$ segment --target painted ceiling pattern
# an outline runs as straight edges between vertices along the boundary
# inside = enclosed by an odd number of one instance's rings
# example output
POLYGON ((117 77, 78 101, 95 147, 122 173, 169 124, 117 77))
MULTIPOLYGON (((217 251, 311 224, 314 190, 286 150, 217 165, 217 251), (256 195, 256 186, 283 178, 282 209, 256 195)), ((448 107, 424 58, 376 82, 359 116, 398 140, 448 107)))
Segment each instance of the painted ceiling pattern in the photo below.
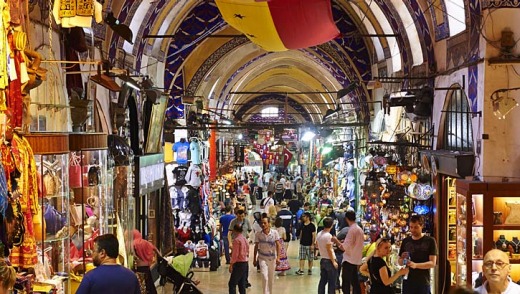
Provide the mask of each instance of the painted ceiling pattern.
MULTIPOLYGON (((406 76, 411 74, 413 65, 411 46, 420 46, 424 60, 430 73, 435 70, 434 42, 449 37, 448 15, 438 10, 446 11, 445 0, 403 0, 417 30, 419 39, 418 43, 409 38, 404 25, 392 1, 380 0, 364 0, 356 1, 334 0, 332 6, 333 18, 343 36, 321 45, 299 50, 308 59, 301 61, 308 65, 321 67, 335 79, 334 84, 340 88, 358 82, 358 86, 346 102, 353 102, 361 120, 369 120, 367 103, 362 103, 369 100, 369 93, 362 82, 372 80, 372 65, 378 62, 374 49, 372 38, 363 37, 367 32, 357 14, 349 12, 348 6, 370 9, 376 5, 383 13, 395 36, 402 64, 400 74, 406 76)), ((162 42, 169 42, 164 58, 165 64, 164 87, 169 90, 170 97, 167 114, 169 118, 180 118, 184 117, 182 101, 182 95, 203 94, 200 87, 204 80, 211 75, 219 63, 231 53, 244 46, 249 46, 250 42, 242 37, 231 38, 217 47, 194 69, 189 70, 195 74, 187 80, 182 67, 190 65, 192 55, 198 46, 204 46, 210 39, 194 44, 193 37, 208 34, 214 34, 227 27, 213 1, 194 1, 188 5, 181 1, 181 5, 189 6, 188 10, 170 24, 169 32, 173 31, 175 37, 162 42)), ((258 96, 253 99, 248 96, 230 101, 229 92, 248 87, 241 83, 246 73, 253 71, 257 62, 268 62, 276 56, 272 53, 259 50, 247 60, 237 57, 237 64, 229 66, 230 71, 222 74, 213 103, 219 113, 230 110, 235 110, 246 113, 247 106, 230 105, 236 103, 253 103, 263 95, 258 96)), ((156 34, 158 29, 157 22, 164 18, 163 9, 167 8, 173 11, 167 0, 157 0, 150 3, 146 11, 139 10, 143 0, 126 0, 116 14, 121 22, 128 24, 136 14, 146 14, 135 38, 135 43, 131 52, 135 57, 135 68, 139 69, 142 65, 142 54, 152 52, 148 40, 141 38, 147 34, 156 34)), ((374 17, 375 13, 364 11, 372 23, 387 58, 390 51, 380 24, 374 17)), ((121 53, 124 41, 116 35, 112 34, 108 51, 111 60, 115 60, 121 53)), ((502 7, 520 7, 520 1, 485 1, 483 9, 502 7)), ((307 109, 293 99, 291 105, 306 121, 311 119, 307 109)), ((480 13, 480 0, 468 0, 470 20, 473 13, 480 13)), ((394 72, 380 62, 379 73, 394 72)), ((478 56, 478 48, 472 48, 471 55, 478 56)), ((470 86, 479 72, 472 72, 470 86)), ((249 113, 248 117, 261 120, 260 116, 249 113)), ((305 102, 312 102, 312 97, 307 97, 305 102)), ((471 41, 479 37, 471 35, 471 41)), ((160 42, 155 42, 153 46, 159 46, 160 42)), ((470 91, 470 98, 475 94, 470 91)), ((269 87, 276 89, 276 85, 269 87)), ((325 89, 331 91, 339 89, 325 89)))

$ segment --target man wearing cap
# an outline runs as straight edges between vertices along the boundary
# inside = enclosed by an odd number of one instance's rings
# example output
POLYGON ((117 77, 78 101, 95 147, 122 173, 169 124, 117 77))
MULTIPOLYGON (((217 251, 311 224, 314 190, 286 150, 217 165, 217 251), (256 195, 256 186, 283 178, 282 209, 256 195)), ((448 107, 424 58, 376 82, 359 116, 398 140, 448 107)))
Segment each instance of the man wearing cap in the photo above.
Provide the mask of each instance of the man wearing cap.
POLYGON ((246 294, 246 288, 248 268, 248 262, 249 246, 248 242, 245 238, 242 233, 243 230, 241 225, 237 224, 233 228, 231 233, 234 237, 233 244, 233 248, 229 270, 231 274, 228 284, 230 294, 236 294, 236 287, 238 286, 240 294, 246 294))
POLYGON ((282 219, 282 224, 285 229, 286 233, 286 238, 283 240, 285 244, 285 249, 288 250, 289 242, 291 240, 292 224, 293 215, 292 213, 288 208, 287 204, 284 200, 281 204, 281 210, 276 215, 282 219))
POLYGON ((300 269, 295 273, 298 275, 303 275, 304 271, 305 259, 309 260, 308 261, 308 274, 312 276, 312 269, 314 257, 314 247, 316 240, 316 229, 315 225, 311 221, 311 216, 310 212, 304 212, 302 215, 302 226, 300 232, 300 238, 299 263, 300 269))

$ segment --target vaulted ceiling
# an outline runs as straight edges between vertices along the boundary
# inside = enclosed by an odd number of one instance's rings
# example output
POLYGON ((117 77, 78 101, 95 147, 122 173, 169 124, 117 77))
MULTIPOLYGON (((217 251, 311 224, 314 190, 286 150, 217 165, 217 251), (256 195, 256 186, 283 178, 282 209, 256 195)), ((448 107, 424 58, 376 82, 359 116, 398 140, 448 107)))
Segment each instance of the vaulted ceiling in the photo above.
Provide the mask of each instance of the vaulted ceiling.
POLYGON ((475 0, 335 0, 331 2, 334 21, 341 34, 338 38, 321 45, 303 49, 280 52, 269 52, 265 51, 228 25, 223 19, 214 1, 177 0, 112 0, 108 5, 120 21, 130 26, 134 34, 134 45, 109 32, 104 37, 107 45, 110 58, 115 59, 124 54, 135 55, 134 69, 145 68, 149 59, 145 55, 164 63, 164 86, 171 95, 167 116, 173 118, 181 117, 183 112, 182 95, 209 97, 209 108, 228 117, 233 112, 250 121, 260 121, 260 110, 269 105, 279 105, 283 117, 295 122, 320 122, 325 111, 336 107, 337 99, 336 91, 355 83, 354 91, 340 101, 343 115, 347 115, 354 110, 359 121, 369 120, 369 104, 363 103, 372 100, 371 92, 366 86, 366 82, 378 76, 409 76, 415 73, 424 76, 434 74, 436 60, 434 44, 464 30, 474 20, 467 16, 480 13, 480 2, 475 0), (146 38, 150 35, 172 35, 166 38, 146 38))

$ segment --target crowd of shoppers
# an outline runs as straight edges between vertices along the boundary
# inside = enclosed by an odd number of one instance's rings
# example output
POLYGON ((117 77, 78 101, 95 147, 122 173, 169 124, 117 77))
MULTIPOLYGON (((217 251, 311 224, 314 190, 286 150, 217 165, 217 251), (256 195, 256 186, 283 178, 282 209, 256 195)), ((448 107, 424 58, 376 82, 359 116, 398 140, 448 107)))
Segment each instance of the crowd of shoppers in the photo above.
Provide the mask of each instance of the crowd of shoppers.
MULTIPOLYGON (((424 233, 425 221, 422 216, 411 213, 408 222, 408 236, 401 240, 380 237, 380 231, 374 230, 366 231, 361 228, 359 214, 345 202, 339 203, 330 197, 327 188, 320 191, 314 200, 308 199, 304 182, 300 177, 294 178, 270 174, 262 178, 266 184, 260 195, 256 194, 260 209, 256 212, 252 227, 247 221, 247 207, 238 208, 233 222, 233 210, 226 206, 226 213, 221 219, 221 225, 231 230, 235 226, 237 232, 244 234, 252 230, 249 240, 254 246, 252 261, 262 276, 262 293, 273 293, 273 285, 276 271, 280 277, 287 274, 304 275, 312 275, 315 265, 313 261, 319 259, 319 276, 318 293, 334 293, 339 289, 343 293, 368 294, 391 293, 414 294, 430 294, 432 288, 430 270, 438 265, 438 252, 437 241, 424 233), (291 268, 291 259, 286 255, 292 240, 299 243, 297 260, 291 268)), ((520 287, 510 279, 511 266, 507 254, 499 250, 491 250, 484 256, 483 269, 485 282, 475 290, 462 287, 452 288, 450 293, 520 293, 520 287)), ((230 280, 230 294, 234 292, 237 285, 241 294, 245 289, 247 276, 242 269, 240 277, 233 274, 230 280)), ((230 255, 224 243, 226 262, 230 255)), ((240 254, 243 258, 248 259, 248 255, 240 254)), ((230 246, 232 237, 228 236, 230 246)), ((221 227, 223 236, 226 231, 221 227)), ((229 271, 235 273, 235 267, 229 271)))

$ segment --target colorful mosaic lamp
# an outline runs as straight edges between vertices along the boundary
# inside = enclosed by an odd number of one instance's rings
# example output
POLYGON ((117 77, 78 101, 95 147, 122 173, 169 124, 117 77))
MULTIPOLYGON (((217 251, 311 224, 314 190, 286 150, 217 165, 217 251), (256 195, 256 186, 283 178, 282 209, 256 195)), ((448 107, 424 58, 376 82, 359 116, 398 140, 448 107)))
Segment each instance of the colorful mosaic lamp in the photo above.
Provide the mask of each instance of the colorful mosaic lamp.
POLYGON ((325 43, 339 36, 340 33, 332 17, 331 0, 215 0, 217 5, 224 19, 228 24, 246 35, 251 41, 267 51, 283 51, 310 47, 325 43))

